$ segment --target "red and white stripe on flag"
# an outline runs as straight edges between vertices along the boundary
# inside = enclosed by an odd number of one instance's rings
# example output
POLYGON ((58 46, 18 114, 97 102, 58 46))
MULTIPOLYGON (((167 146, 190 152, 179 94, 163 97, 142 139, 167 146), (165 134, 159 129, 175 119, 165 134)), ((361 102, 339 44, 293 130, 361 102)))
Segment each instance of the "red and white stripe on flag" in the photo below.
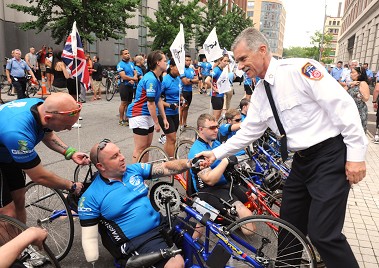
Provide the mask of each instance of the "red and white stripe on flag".
POLYGON ((86 61, 85 55, 82 43, 78 32, 76 26, 76 22, 74 22, 71 34, 68 37, 66 41, 62 55, 62 60, 71 71, 72 77, 77 77, 84 86, 88 90, 90 83, 88 67, 86 61))

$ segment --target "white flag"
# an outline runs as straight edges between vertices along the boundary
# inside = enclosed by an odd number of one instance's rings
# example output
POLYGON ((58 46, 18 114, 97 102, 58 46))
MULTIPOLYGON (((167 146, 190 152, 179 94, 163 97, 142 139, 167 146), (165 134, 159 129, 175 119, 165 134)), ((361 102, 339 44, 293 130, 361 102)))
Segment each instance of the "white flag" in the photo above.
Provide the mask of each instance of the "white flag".
POLYGON ((170 45, 170 50, 180 74, 184 74, 185 62, 185 42, 183 26, 184 25, 180 24, 180 30, 171 46, 170 45))
POLYGON ((214 61, 218 59, 223 56, 223 51, 220 47, 217 36, 216 31, 216 29, 215 26, 207 38, 203 45, 203 49, 208 62, 214 61))
POLYGON ((219 93, 223 93, 227 92, 231 90, 230 81, 229 83, 228 69, 226 66, 223 70, 223 71, 217 81, 217 85, 218 91, 219 93))
POLYGON ((76 35, 78 32, 76 25, 76 21, 74 21, 71 34, 70 33, 71 37, 71 43, 73 56, 76 57, 77 55, 77 37, 76 35))

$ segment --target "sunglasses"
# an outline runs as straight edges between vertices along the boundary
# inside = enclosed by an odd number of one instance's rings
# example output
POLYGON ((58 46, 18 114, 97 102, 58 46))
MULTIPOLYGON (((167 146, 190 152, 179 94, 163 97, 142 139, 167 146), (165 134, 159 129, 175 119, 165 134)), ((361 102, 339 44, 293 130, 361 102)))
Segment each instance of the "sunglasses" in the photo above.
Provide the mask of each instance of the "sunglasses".
POLYGON ((73 110, 67 111, 46 111, 46 113, 55 114, 66 115, 71 116, 71 117, 76 115, 79 114, 82 108, 82 103, 78 102, 77 101, 78 108, 73 110))
POLYGON ((238 119, 231 119, 236 122, 240 122, 241 120, 241 118, 236 118, 238 119))
POLYGON ((211 130, 215 130, 219 128, 219 126, 217 125, 213 125, 215 126, 204 126, 201 128, 206 128, 211 130))
POLYGON ((103 150, 106 146, 107 144, 111 142, 111 140, 109 139, 105 139, 107 138, 103 139, 103 140, 99 142, 97 149, 97 153, 96 158, 97 156, 96 160, 96 164, 99 163, 99 152, 103 150))

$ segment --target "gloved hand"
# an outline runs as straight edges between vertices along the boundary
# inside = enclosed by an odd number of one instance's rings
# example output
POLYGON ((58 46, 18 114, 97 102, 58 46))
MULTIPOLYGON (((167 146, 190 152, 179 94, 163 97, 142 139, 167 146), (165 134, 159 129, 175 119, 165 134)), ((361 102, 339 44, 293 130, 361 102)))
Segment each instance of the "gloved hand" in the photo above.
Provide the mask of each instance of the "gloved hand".
POLYGON ((205 160, 204 156, 199 156, 201 157, 196 157, 191 160, 191 164, 192 168, 194 168, 199 169, 200 167, 200 163, 205 160))
POLYGON ((228 167, 234 167, 237 163, 238 165, 238 160, 236 156, 234 155, 232 155, 227 158, 228 162, 229 162, 228 167))

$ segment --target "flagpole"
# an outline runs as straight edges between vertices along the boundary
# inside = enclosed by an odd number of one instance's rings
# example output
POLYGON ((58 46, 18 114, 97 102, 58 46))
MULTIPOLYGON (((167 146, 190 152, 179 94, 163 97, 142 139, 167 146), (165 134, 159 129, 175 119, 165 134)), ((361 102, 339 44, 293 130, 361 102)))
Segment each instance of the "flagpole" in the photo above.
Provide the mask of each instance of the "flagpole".
MULTIPOLYGON (((79 96, 78 79, 78 74, 75 78, 76 90, 76 97, 78 103, 79 100, 79 96)), ((81 151, 80 134, 80 127, 77 128, 78 145, 78 150, 81 151)), ((75 66, 77 66, 77 55, 75 55, 75 66)), ((79 126, 80 122, 79 117, 77 123, 79 126)))

